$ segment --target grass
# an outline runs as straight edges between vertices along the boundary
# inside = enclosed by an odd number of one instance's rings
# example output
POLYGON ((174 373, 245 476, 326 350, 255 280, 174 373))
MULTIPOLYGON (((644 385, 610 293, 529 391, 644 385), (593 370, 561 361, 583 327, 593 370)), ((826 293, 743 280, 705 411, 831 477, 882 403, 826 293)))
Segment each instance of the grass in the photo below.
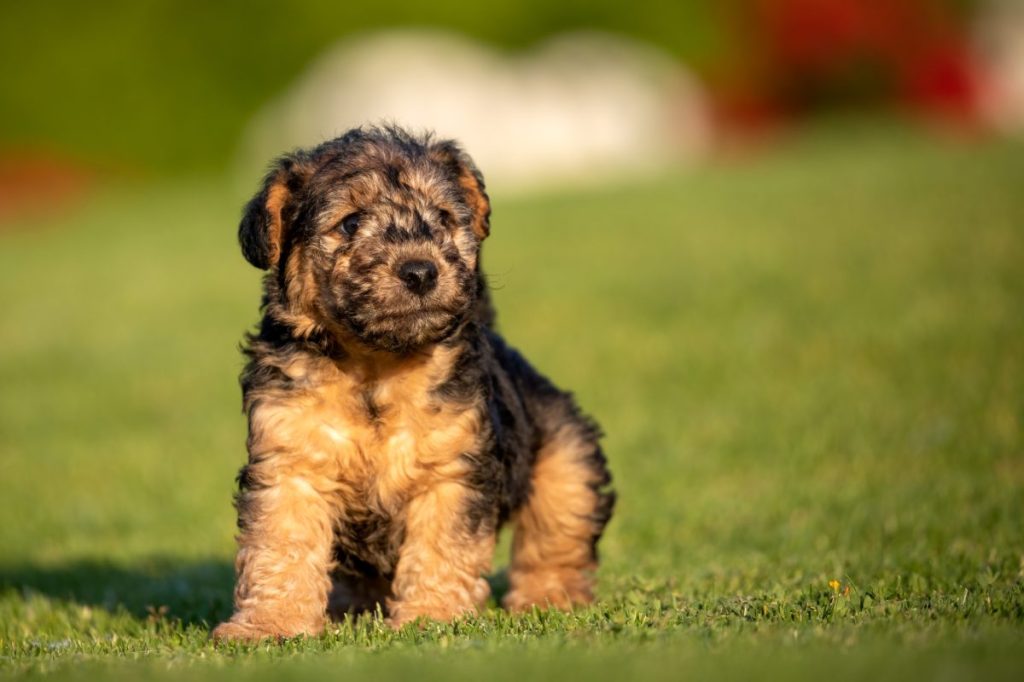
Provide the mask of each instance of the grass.
POLYGON ((494 234, 485 255, 506 335, 560 383, 573 389, 604 426, 621 505, 604 541, 599 604, 571 615, 538 612, 516 619, 494 608, 469 622, 391 633, 371 618, 342 624, 320 638, 256 647, 212 647, 207 630, 230 610, 233 476, 243 459, 244 425, 239 409, 237 341, 256 316, 258 274, 242 262, 232 234, 241 200, 221 179, 108 191, 75 216, 10 226, 0 237, 0 500, 0 672, 68 677, 283 677, 335 676, 522 679, 526 677, 641 678, 870 677, 1014 678, 1024 664, 1024 198, 1024 148, 1013 142, 944 143, 903 131, 867 127, 811 132, 756 160, 609 190, 505 201, 496 187, 494 234))

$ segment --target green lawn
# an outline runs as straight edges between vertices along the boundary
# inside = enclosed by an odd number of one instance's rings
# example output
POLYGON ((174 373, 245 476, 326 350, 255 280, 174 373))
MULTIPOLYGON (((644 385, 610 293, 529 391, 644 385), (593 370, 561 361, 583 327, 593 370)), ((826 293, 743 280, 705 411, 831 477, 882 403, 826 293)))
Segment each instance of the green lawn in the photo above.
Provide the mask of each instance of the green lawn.
POLYGON ((620 188, 508 200, 494 187, 494 234, 485 251, 505 335, 601 420, 621 501, 605 539, 599 604, 571 615, 539 613, 516 619, 494 608, 471 622, 391 633, 372 618, 342 625, 319 638, 251 648, 211 646, 207 631, 230 611, 234 475, 244 457, 237 342, 256 318, 258 275, 238 254, 234 233, 241 195, 222 179, 129 187, 106 193, 72 218, 6 227, 0 234, 0 501, 0 671, 91 678, 177 674, 220 679, 226 670, 267 677, 528 679, 821 678, 1016 678, 1024 660, 1024 144, 992 141, 948 143, 888 127, 856 126, 811 132, 754 158, 620 188))

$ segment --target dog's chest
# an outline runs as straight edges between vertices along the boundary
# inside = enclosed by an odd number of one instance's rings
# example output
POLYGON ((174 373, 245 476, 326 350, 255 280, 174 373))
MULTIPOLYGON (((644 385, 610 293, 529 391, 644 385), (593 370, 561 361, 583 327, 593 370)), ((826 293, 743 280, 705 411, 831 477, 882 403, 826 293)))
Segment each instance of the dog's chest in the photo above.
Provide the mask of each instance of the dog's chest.
POLYGON ((290 390, 264 397, 255 409, 253 447, 266 452, 311 483, 316 490, 334 500, 343 514, 369 512, 396 515, 404 503, 438 478, 455 479, 464 474, 466 463, 462 455, 478 451, 481 421, 478 409, 441 400, 435 388, 450 376, 451 357, 438 354, 424 360, 409 362, 370 374, 342 366, 297 363, 285 368, 294 381, 290 390))
POLYGON ((479 424, 475 411, 450 409, 431 396, 429 387, 403 377, 398 378, 367 385, 341 383, 323 388, 318 428, 322 435, 323 453, 336 467, 335 480, 344 489, 350 489, 354 497, 367 496, 366 500, 350 499, 353 506, 364 504, 391 509, 400 501, 416 494, 420 488, 439 476, 455 476, 463 465, 461 456, 477 447, 479 424))
POLYGON ((466 460, 461 456, 478 446, 478 421, 472 412, 455 412, 438 405, 420 385, 398 379, 369 386, 339 386, 325 393, 320 429, 327 443, 324 453, 333 465, 334 499, 338 505, 340 521, 336 534, 338 564, 341 569, 365 574, 367 565, 383 576, 391 573, 404 535, 407 502, 440 478, 451 479, 465 475, 466 460))
POLYGON ((459 480, 470 474, 470 462, 464 455, 480 451, 481 415, 476 408, 451 404, 437 398, 436 386, 449 376, 450 362, 435 362, 400 368, 369 380, 359 374, 320 364, 296 363, 285 368, 292 381, 291 386, 254 395, 250 423, 250 454, 266 482, 297 479, 333 508, 339 549, 351 559, 388 571, 404 533, 404 516, 409 501, 439 481, 459 480))

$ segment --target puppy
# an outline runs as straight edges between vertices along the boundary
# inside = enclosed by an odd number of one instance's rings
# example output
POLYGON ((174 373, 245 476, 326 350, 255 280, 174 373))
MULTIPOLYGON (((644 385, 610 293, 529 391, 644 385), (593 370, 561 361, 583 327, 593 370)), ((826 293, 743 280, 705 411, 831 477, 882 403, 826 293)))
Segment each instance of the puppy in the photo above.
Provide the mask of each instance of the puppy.
POLYGON ((239 473, 235 614, 212 632, 217 640, 256 639, 320 633, 330 616, 381 608, 394 628, 421 618, 449 621, 478 610, 485 603, 497 531, 507 519, 515 523, 506 607, 516 612, 536 606, 565 609, 591 601, 597 544, 615 503, 597 426, 494 331, 494 314, 480 266, 480 245, 489 232, 490 204, 480 172, 454 142, 416 136, 396 128, 355 129, 321 146, 280 157, 244 211, 238 234, 245 259, 265 271, 261 324, 243 348, 249 362, 240 377, 248 423, 248 462, 239 473))

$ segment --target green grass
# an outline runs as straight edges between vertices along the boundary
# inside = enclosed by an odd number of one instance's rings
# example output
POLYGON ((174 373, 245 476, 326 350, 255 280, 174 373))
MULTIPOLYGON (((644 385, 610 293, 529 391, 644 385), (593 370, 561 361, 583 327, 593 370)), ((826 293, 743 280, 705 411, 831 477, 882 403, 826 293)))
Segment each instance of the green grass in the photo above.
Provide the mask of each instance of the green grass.
POLYGON ((391 633, 372 618, 343 624, 318 639, 255 647, 212 647, 207 630, 230 610, 233 476, 245 457, 237 381, 240 333, 257 318, 258 276, 238 255, 233 234, 241 198, 221 179, 111 190, 72 218, 12 226, 0 235, 0 498, 0 671, 81 677, 198 676, 421 678, 627 678, 873 677, 1014 678, 1024 661, 1024 146, 1009 142, 943 143, 904 132, 867 127, 814 132, 756 160, 609 190, 505 201, 495 187, 494 235, 485 252, 505 334, 601 420, 621 502, 603 543, 600 602, 572 615, 539 613, 515 619, 494 608, 470 622, 391 633))

